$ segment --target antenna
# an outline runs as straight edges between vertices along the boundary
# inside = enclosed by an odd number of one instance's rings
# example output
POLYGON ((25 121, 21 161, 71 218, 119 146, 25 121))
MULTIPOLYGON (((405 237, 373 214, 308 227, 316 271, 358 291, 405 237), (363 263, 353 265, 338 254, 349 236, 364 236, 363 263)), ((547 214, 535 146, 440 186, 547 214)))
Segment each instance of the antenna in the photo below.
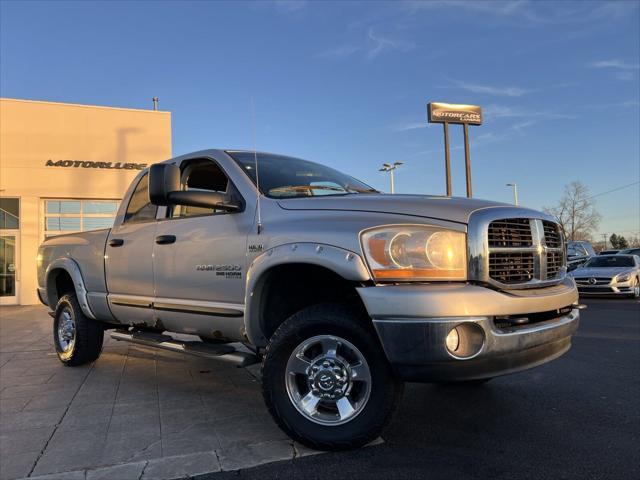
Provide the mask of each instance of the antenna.
POLYGON ((256 128, 255 105, 253 96, 251 100, 252 108, 252 127, 253 139, 254 161, 255 174, 256 178, 257 198, 257 234, 260 234, 262 230, 261 209, 261 205, 260 200, 261 194, 259 184, 259 177, 258 160, 256 146, 256 128))

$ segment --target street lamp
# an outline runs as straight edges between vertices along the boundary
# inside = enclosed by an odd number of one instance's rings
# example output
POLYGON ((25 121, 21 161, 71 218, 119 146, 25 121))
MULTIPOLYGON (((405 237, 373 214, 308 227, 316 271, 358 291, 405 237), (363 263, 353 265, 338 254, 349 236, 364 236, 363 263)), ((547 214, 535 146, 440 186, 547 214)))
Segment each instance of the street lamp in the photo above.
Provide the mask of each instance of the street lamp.
POLYGON ((515 183, 507 183, 506 186, 509 186, 513 188, 514 202, 517 207, 519 205, 518 201, 517 184, 515 183))
POLYGON ((392 164, 387 163, 383 163, 382 169, 381 167, 378 171, 389 172, 390 174, 390 191, 392 195, 394 192, 394 170, 398 168, 399 166, 404 164, 404 162, 399 162, 399 161, 392 164))

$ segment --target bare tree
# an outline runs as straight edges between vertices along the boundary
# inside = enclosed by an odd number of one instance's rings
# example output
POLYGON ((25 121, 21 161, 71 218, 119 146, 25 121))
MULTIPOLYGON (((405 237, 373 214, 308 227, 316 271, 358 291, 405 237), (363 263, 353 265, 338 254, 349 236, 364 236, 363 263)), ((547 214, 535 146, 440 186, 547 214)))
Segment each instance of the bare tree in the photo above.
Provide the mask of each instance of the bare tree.
POLYGON ((597 229, 600 222, 601 216, 595 209, 595 204, 590 197, 588 187, 577 180, 565 186, 564 195, 556 206, 550 207, 544 207, 544 211, 554 216, 561 225, 565 233, 566 238, 571 241, 580 240, 591 240, 592 234, 597 229))

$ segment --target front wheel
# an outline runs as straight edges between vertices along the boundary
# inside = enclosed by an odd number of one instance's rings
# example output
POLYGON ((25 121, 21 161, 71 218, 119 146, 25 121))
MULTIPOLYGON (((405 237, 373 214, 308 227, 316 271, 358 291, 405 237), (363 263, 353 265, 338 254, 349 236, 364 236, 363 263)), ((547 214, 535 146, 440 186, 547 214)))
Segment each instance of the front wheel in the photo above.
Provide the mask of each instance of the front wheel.
POLYGON ((103 343, 104 329, 102 324, 87 317, 82 311, 75 294, 67 294, 60 298, 54 313, 53 331, 54 343, 57 354, 61 362, 68 366, 78 366, 96 360, 100 355, 103 343))
POLYGON ((367 316, 354 308, 336 304, 324 304, 306 308, 290 317, 276 330, 267 347, 263 362, 263 395, 268 408, 280 428, 292 438, 312 448, 327 450, 339 450, 359 447, 377 438, 390 420, 402 394, 402 383, 396 379, 367 316))
POLYGON ((637 299, 640 298, 640 282, 638 278, 635 278, 632 288, 632 291, 631 298, 637 299))

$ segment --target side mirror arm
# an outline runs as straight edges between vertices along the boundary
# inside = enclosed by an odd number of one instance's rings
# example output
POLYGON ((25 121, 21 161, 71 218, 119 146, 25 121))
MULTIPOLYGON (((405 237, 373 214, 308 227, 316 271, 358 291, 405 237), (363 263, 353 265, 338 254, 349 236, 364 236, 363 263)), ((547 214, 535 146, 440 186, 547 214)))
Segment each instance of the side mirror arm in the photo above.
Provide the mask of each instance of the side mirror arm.
POLYGON ((167 198, 170 204, 181 205, 205 208, 212 208, 230 211, 236 211, 240 209, 240 206, 234 203, 229 201, 228 196, 217 192, 201 191, 188 190, 184 191, 180 190, 167 193, 167 198))

